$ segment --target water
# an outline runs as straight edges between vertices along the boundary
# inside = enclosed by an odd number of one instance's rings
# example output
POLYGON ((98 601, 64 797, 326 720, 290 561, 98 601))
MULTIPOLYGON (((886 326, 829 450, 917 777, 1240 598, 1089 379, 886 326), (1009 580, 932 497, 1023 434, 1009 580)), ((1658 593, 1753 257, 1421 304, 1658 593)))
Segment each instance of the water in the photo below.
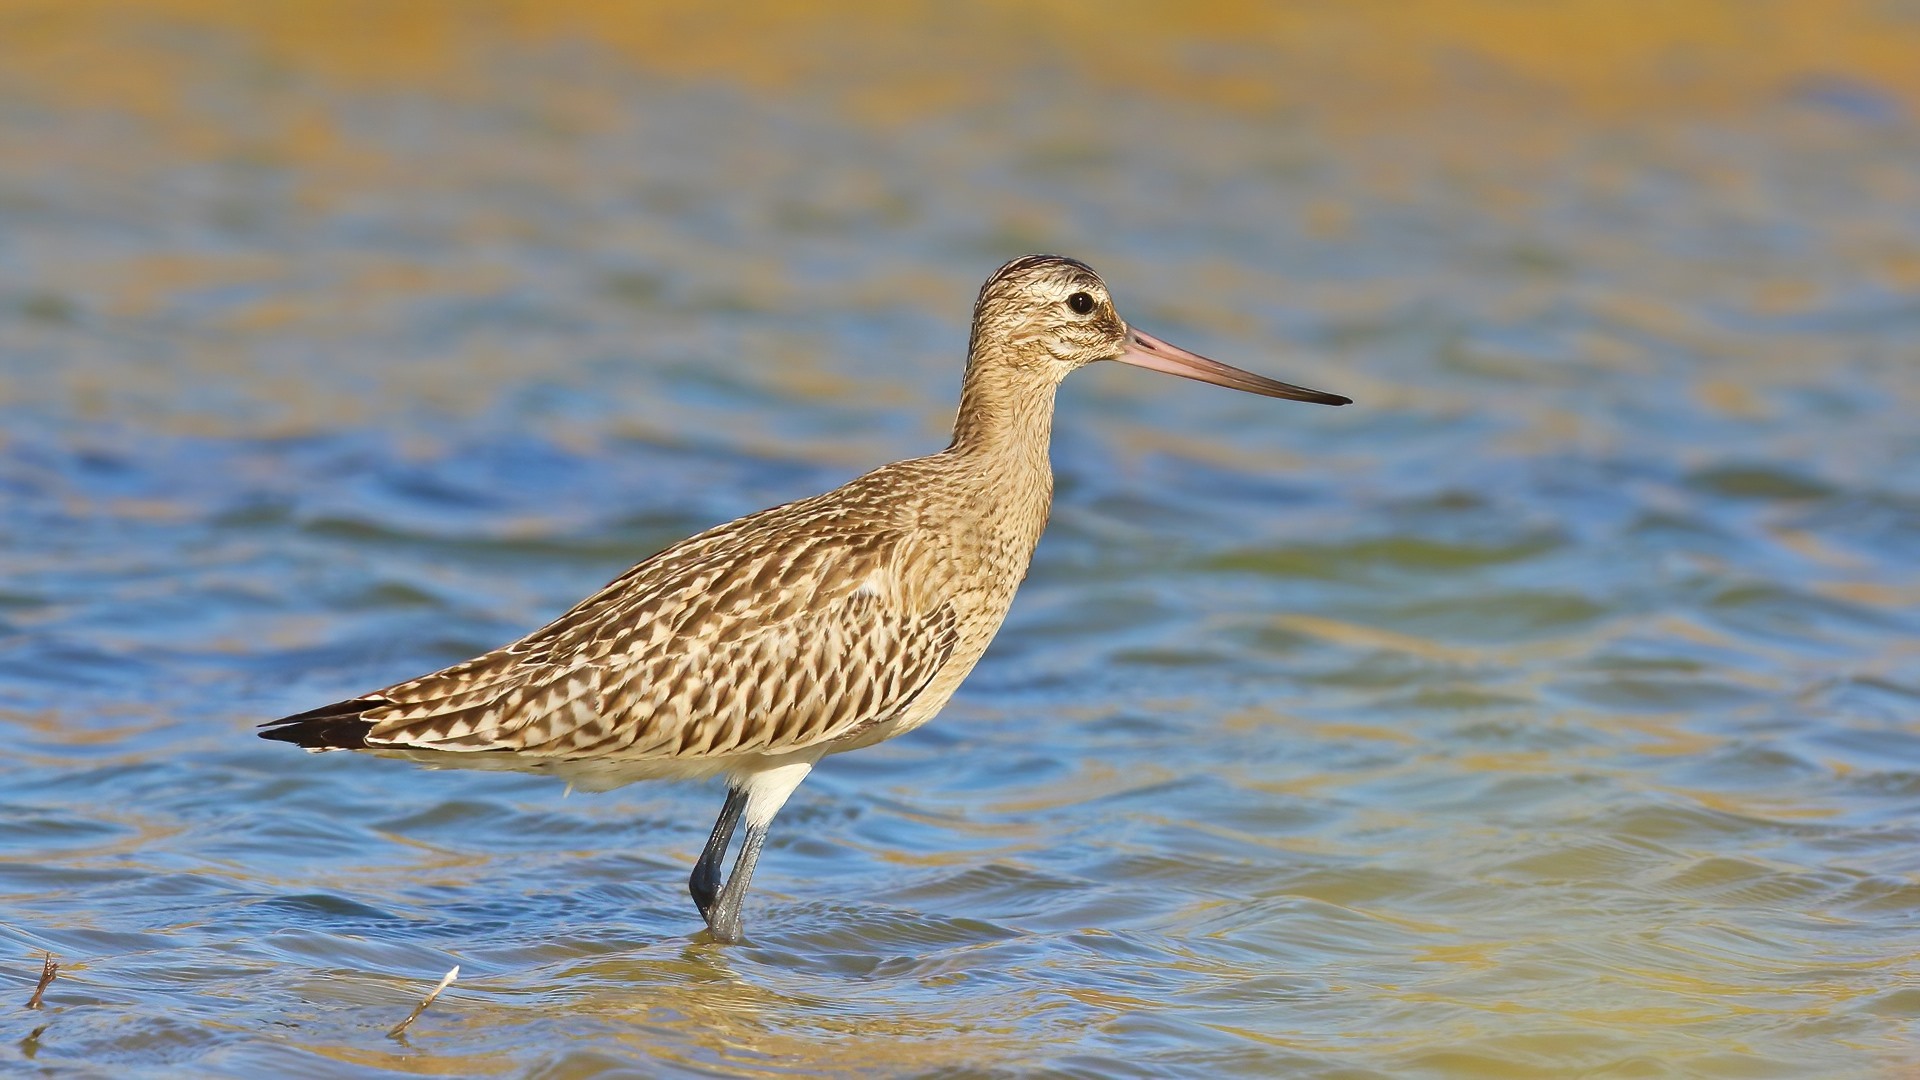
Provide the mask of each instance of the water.
POLYGON ((0 129, 0 1056, 8 1069, 127 1075, 1203 1075, 1361 1077, 1896 1076, 1920 1064, 1920 480, 1920 179, 1910 13, 1783 5, 1751 27, 1730 3, 1602 31, 1575 4, 1524 17, 1498 5, 1411 6, 1394 29, 1335 8, 1277 18, 1229 5, 1134 26, 1063 11, 791 17, 736 5, 737 21, 549 7, 178 6, 12 8, 0 129), (943 441, 974 288, 1003 257, 1051 248, 1093 261, 1140 325, 1220 359, 1359 399, 1342 411, 1261 400, 1116 367, 1079 374, 1061 395, 1054 522, 997 646, 935 725, 817 770, 778 822, 737 949, 700 945, 683 881, 722 797, 716 787, 650 784, 587 796, 542 779, 298 752, 252 738, 255 723, 456 660, 521 634, 665 542, 943 441), (399 1041, 384 1034, 455 963, 462 977, 399 1041), (46 950, 64 965, 40 1013, 21 1010, 46 950))

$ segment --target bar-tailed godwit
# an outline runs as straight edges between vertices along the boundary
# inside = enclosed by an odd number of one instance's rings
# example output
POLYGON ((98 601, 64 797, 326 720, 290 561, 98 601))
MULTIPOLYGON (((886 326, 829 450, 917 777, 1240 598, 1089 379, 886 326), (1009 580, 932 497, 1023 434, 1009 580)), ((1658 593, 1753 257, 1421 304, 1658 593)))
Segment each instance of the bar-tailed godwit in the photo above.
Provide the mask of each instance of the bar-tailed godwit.
POLYGON ((1344 406, 1350 399, 1267 379, 1182 350, 1127 324, 1114 309, 1106 285, 1088 266, 1069 258, 1033 254, 1002 265, 978 293, 953 442, 939 453, 885 465, 834 490, 720 524, 644 560, 546 626, 509 645, 445 669, 264 725, 262 736, 312 749, 381 751, 429 763, 546 770, 586 787, 605 788, 640 779, 725 776, 728 796, 690 878, 690 893, 716 942, 741 941, 743 901, 771 821, 817 761, 913 730, 936 715, 979 659, 1003 621, 1047 521, 1053 485, 1049 446, 1056 388, 1076 368, 1107 359, 1276 398, 1344 406), (737 825, 744 817, 746 838, 724 886, 719 875, 737 825))

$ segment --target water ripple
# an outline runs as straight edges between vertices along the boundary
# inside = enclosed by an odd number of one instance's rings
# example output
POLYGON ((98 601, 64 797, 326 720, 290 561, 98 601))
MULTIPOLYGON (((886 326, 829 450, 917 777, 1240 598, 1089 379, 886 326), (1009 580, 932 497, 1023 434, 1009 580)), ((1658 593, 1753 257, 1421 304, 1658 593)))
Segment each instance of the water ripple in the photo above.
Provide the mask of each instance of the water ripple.
POLYGON ((63 964, 41 1012, 14 1015, 0 1045, 26 1068, 137 1075, 970 1075, 1412 1077, 1895 1075, 1913 1068, 1920 894, 1920 516, 1913 132, 1885 107, 1912 96, 1898 18, 1785 4, 1757 31, 1728 4, 1610 38, 1498 30, 1537 19, 1466 2, 1382 36, 1336 6, 1273 23, 1234 9, 1051 29, 1047 14, 897 9, 798 21, 761 5, 725 29, 567 4, 450 24, 424 6, 339 22, 294 4, 270 27, 244 5, 12 21, 0 128, 0 790, 0 995, 23 1003, 48 951, 63 964), (997 260, 1032 247, 1093 258, 1140 324, 1222 359, 1356 396, 1350 410, 1295 409, 1102 365, 1062 389, 1053 524, 1002 638, 937 725, 820 768, 781 816, 754 887, 748 945, 707 944, 683 884, 721 797, 713 786, 647 786, 588 796, 535 776, 438 770, 259 743, 251 725, 509 641, 665 542, 942 443, 973 289, 997 260), (384 1034, 456 963, 462 976, 401 1041, 384 1034), (1856 73, 1807 42, 1862 41, 1856 73), (1709 78, 1670 79, 1674 41, 1709 78), (1692 84, 1716 88, 1710 110, 1676 105, 1692 84))

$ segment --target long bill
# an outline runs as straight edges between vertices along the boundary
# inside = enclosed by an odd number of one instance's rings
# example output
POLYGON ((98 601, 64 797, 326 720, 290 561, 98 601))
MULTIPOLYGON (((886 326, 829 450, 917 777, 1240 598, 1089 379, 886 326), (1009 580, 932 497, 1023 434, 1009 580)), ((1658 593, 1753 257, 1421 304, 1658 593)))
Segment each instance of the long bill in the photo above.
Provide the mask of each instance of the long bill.
POLYGON ((1290 399, 1334 406, 1350 404, 1352 399, 1266 378, 1182 349, 1137 329, 1129 328, 1124 351, 1114 359, 1126 364, 1270 397, 1290 399))

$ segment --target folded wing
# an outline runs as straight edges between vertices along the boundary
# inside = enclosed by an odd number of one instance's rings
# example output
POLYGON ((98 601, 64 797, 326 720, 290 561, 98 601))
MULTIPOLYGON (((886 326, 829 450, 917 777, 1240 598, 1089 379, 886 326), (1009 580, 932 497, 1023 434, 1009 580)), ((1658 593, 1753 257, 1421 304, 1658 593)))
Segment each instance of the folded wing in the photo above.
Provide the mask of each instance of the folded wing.
POLYGON ((466 662, 353 699, 268 724, 264 736, 315 748, 405 749, 468 752, 507 750, 532 757, 617 759, 700 758, 797 750, 852 734, 901 714, 946 662, 956 645, 957 619, 951 603, 920 603, 911 584, 912 546, 901 534, 872 529, 871 522, 812 517, 803 531, 778 527, 801 504, 789 504, 692 538, 640 564, 548 626, 521 640, 466 662))

